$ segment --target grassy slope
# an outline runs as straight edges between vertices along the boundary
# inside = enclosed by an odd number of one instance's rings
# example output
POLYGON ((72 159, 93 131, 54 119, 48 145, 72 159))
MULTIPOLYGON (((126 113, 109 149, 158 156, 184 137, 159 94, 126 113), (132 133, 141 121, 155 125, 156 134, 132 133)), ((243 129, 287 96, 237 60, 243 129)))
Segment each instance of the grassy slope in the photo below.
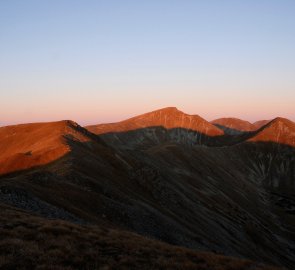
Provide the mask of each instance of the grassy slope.
POLYGON ((279 268, 265 266, 250 261, 221 256, 210 253, 198 252, 183 248, 169 245, 158 241, 149 239, 129 232, 114 230, 102 227, 92 226, 81 226, 58 220, 49 220, 41 218, 2 204, 0 204, 0 269, 114 269, 182 269, 223 270, 227 269, 254 270, 274 270, 279 268))

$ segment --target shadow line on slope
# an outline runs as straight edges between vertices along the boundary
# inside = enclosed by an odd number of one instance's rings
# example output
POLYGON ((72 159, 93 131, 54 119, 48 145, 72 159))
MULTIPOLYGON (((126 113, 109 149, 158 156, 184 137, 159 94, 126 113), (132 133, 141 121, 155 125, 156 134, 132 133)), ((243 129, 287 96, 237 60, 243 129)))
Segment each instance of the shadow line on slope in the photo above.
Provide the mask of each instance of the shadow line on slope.
POLYGON ((149 127, 134 129, 126 131, 118 131, 96 134, 100 137, 105 141, 115 143, 119 138, 123 141, 125 141, 127 145, 131 138, 144 138, 146 143, 155 143, 153 144, 168 142, 182 143, 186 145, 192 145, 219 146, 228 146, 236 144, 248 139, 256 134, 256 132, 247 132, 242 134, 232 135, 227 134, 221 135, 209 135, 205 133, 191 129, 181 128, 183 127, 168 129, 162 126, 153 126, 149 127))
POLYGON ((227 126, 215 123, 213 125, 222 130, 226 133, 224 134, 234 135, 247 134, 251 133, 255 133, 258 129, 254 130, 250 130, 248 131, 236 129, 228 127, 227 126))

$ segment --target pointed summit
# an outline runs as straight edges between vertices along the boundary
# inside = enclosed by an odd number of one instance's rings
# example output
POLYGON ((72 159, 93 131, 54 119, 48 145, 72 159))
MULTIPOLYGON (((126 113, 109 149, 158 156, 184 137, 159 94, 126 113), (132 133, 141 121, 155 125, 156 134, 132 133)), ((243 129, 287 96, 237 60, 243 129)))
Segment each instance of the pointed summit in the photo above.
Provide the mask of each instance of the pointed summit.
POLYGON ((179 111, 177 107, 170 106, 172 107, 167 107, 153 111, 151 112, 155 112, 160 111, 169 113, 170 112, 180 112, 180 109, 179 111))

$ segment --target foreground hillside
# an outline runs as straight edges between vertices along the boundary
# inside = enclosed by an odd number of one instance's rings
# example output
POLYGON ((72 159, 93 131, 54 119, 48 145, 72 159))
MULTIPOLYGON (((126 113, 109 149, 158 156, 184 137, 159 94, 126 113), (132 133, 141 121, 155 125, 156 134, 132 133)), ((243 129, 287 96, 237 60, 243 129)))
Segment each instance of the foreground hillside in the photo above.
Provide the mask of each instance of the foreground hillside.
POLYGON ((255 263, 248 260, 244 260, 221 256, 210 253, 198 252, 183 248, 169 245, 157 241, 142 237, 132 233, 94 226, 82 226, 58 220, 48 220, 37 217, 7 206, 0 204, 0 269, 6 270, 13 269, 57 269, 61 270, 82 269, 172 269, 229 270, 235 269, 248 270, 279 270, 277 268, 255 263))

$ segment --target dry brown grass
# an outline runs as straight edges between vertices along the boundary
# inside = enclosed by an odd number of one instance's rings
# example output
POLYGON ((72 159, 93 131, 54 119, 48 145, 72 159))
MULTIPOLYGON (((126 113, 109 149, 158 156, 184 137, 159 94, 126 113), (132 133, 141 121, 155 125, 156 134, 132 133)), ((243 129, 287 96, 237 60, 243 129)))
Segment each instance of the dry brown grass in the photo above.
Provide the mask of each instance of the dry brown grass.
POLYGON ((1 213, 0 220, 0 269, 37 269, 41 270, 56 269, 64 270, 79 269, 100 269, 104 270, 117 269, 168 269, 231 270, 235 269, 246 270, 273 270, 278 268, 259 265, 247 260, 241 260, 217 255, 209 253, 198 252, 183 248, 169 245, 124 231, 112 230, 107 228, 94 226, 81 226, 62 221, 54 220, 48 220, 30 215, 15 209, 1 205, 0 208, 1 213))

